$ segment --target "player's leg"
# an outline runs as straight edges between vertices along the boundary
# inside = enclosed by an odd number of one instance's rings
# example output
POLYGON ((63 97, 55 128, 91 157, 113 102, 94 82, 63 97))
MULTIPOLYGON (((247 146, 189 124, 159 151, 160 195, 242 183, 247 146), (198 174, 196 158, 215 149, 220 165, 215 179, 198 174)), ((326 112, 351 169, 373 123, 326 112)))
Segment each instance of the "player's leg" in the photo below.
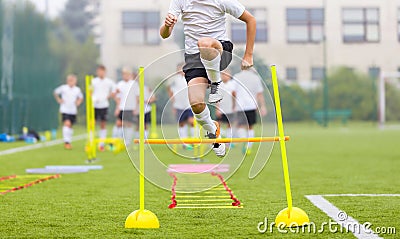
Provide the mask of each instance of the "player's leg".
POLYGON ((216 103, 222 100, 223 96, 219 90, 219 85, 221 82, 220 68, 222 52, 223 52, 223 48, 222 44, 218 40, 211 38, 206 37, 199 39, 198 44, 199 49, 200 53, 201 62, 202 62, 207 72, 208 78, 211 82, 211 89, 209 97, 209 103, 216 103))
POLYGON ((123 134, 125 141, 125 143, 127 147, 131 145, 133 141, 134 135, 134 118, 133 111, 124 111, 123 128, 123 134))
POLYGON ((122 119, 124 112, 121 110, 118 115, 117 118, 116 123, 113 128, 113 137, 116 138, 122 138, 122 120, 124 119, 122 119))
MULTIPOLYGON (((212 120, 209 109, 205 103, 204 100, 206 94, 206 90, 208 86, 208 80, 203 77, 196 77, 198 78, 191 79, 188 84, 188 89, 189 99, 192 109, 194 116, 199 124, 208 132, 208 138, 220 138, 220 130, 219 123, 212 120)), ((225 144, 214 144, 213 149, 217 156, 222 157, 225 155, 225 144)))
POLYGON ((73 132, 72 128, 72 124, 70 115, 64 114, 62 115, 63 121, 63 133, 64 145, 65 149, 72 149, 71 143, 72 141, 73 132))
POLYGON ((148 126, 151 122, 151 112, 149 112, 145 114, 145 139, 147 139, 149 134, 148 127, 148 126))
POLYGON ((194 119, 193 112, 190 110, 186 110, 186 111, 188 115, 187 123, 190 128, 190 135, 191 137, 195 137, 194 121, 194 119))

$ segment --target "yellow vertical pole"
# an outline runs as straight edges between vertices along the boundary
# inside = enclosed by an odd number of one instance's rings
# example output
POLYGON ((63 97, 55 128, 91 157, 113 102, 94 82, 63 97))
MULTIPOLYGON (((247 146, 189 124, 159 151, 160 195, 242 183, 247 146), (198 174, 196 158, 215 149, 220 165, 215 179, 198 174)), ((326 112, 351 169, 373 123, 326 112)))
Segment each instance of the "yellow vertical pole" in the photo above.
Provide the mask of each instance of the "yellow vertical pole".
POLYGON ((154 139, 158 138, 157 125, 157 107, 155 103, 154 102, 151 106, 151 131, 150 138, 154 139))
POLYGON ((90 99, 90 105, 91 123, 92 141, 92 155, 93 159, 96 159, 97 157, 97 152, 96 145, 97 147, 95 140, 94 140, 96 136, 95 135, 95 123, 96 125, 95 118, 95 112, 93 100, 92 96, 93 90, 92 84, 93 76, 90 76, 89 79, 90 99))
POLYGON ((288 206, 288 213, 289 213, 288 217, 290 218, 290 213, 292 209, 292 199, 290 183, 288 164, 285 140, 285 136, 284 132, 282 114, 280 102, 279 88, 278 83, 278 79, 277 75, 276 66, 272 64, 271 68, 272 80, 274 94, 274 98, 276 111, 277 122, 279 134, 280 142, 281 154, 283 167, 285 187, 288 206))
POLYGON ((144 152, 144 143, 145 137, 144 139, 145 129, 145 120, 144 89, 144 68, 140 66, 139 73, 139 87, 140 91, 139 110, 139 136, 140 134, 139 141, 140 139, 139 145, 139 149, 140 171, 140 210, 143 211, 145 207, 144 206, 144 152))

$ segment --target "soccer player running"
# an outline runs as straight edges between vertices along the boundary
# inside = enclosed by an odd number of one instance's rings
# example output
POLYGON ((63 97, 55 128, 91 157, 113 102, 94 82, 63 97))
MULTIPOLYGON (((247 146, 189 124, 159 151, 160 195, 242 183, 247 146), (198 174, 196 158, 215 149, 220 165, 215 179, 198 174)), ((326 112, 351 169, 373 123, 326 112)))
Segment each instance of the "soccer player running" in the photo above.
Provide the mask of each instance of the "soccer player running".
MULTIPOLYGON (((188 127, 190 127, 190 133, 193 138, 194 134, 194 120, 193 113, 191 109, 188 97, 188 92, 187 85, 182 68, 184 64, 178 64, 177 69, 178 73, 171 78, 168 83, 168 89, 167 87, 168 93, 170 98, 173 103, 173 107, 176 118, 179 124, 179 128, 178 132, 180 138, 189 138, 188 127)), ((184 143, 183 148, 188 148, 184 143)))
POLYGON ((74 75, 68 75, 66 80, 66 84, 60 86, 54 90, 54 96, 56 100, 60 105, 60 113, 62 114, 63 128, 64 148, 70 150, 68 149, 73 149, 71 145, 73 133, 73 125, 76 121, 78 111, 78 107, 80 106, 83 101, 83 95, 80 88, 76 86, 77 82, 77 77, 74 75))
POLYGON ((221 135, 225 136, 228 138, 233 138, 233 128, 235 121, 235 98, 236 94, 235 89, 236 85, 232 78, 230 70, 227 69, 222 72, 222 82, 220 86, 220 90, 223 95, 223 101, 219 102, 218 106, 216 110, 216 114, 219 124, 226 124, 227 128, 225 132, 221 128, 221 135))
MULTIPOLYGON (((114 98, 115 92, 116 87, 114 82, 110 79, 106 77, 106 67, 103 65, 99 65, 96 72, 98 76, 92 80, 92 88, 93 86, 92 99, 94 104, 95 112, 95 119, 100 122, 100 127, 99 138, 104 140, 107 136, 107 131, 106 127, 108 110, 109 104, 109 99, 114 98)), ((100 143, 99 147, 102 152, 104 149, 104 143, 100 143)))
MULTIPOLYGON (((247 69, 253 66, 253 53, 256 30, 256 19, 247 11, 243 5, 236 0, 172 0, 169 11, 164 23, 161 27, 160 32, 161 37, 165 39, 170 36, 179 16, 182 15, 182 20, 184 25, 185 43, 185 62, 184 71, 186 80, 188 83, 188 91, 191 107, 197 121, 208 133, 209 138, 220 138, 220 129, 219 124, 211 119, 210 112, 204 100, 209 83, 211 83, 209 99, 209 103, 216 103, 222 100, 222 95, 219 90, 219 85, 221 81, 220 71, 226 69, 232 59, 233 44, 229 40, 226 33, 226 13, 245 22, 247 27, 247 40, 245 53, 242 62, 242 69, 247 69)), ((222 157, 225 155, 225 144, 214 143, 213 149, 217 156, 222 157)))
MULTIPOLYGON (((266 116, 267 110, 263 93, 263 87, 261 79, 257 73, 251 69, 247 69, 249 70, 244 70, 234 76, 235 87, 236 97, 236 104, 237 120, 238 128, 237 133, 239 138, 252 138, 255 136, 254 127, 257 121, 257 110, 259 110, 261 116, 266 116)), ((253 143, 249 143, 245 144, 242 150, 244 154, 248 155, 251 154, 251 148, 253 143)))
POLYGON ((138 107, 135 96, 134 91, 139 87, 137 83, 134 79, 136 78, 136 74, 132 73, 130 69, 125 67, 122 71, 122 76, 123 80, 119 82, 116 87, 115 97, 116 105, 115 115, 117 118, 116 124, 113 129, 113 137, 118 138, 122 138, 125 134, 126 144, 127 146, 131 145, 134 137, 134 131, 133 124, 137 122, 137 117, 134 116, 134 110, 138 107), (124 130, 122 127, 124 122, 124 130))

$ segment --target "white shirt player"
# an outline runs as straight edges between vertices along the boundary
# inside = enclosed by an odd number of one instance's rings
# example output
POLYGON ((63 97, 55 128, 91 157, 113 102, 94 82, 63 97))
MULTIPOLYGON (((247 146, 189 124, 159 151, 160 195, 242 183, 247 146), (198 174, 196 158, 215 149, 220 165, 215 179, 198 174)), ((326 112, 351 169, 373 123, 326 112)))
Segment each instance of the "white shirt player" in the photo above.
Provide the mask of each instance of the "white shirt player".
POLYGON ((234 81, 235 80, 230 80, 225 83, 226 82, 221 82, 220 87, 220 92, 222 92, 223 96, 223 100, 220 102, 219 107, 220 111, 224 114, 231 114, 235 112, 233 108, 234 104, 233 92, 235 91, 236 85, 234 81))
POLYGON ((60 106, 60 113, 65 114, 75 115, 77 114, 77 110, 76 101, 83 98, 83 95, 80 88, 76 86, 70 87, 70 86, 66 84, 60 86, 54 90, 54 94, 60 95, 63 102, 60 106))
POLYGON ((185 40, 185 50, 187 54, 195 54, 199 52, 197 44, 198 40, 203 37, 210 37, 218 40, 229 41, 226 31, 226 12, 236 18, 238 18, 245 12, 245 7, 236 0, 172 0, 168 13, 172 14, 178 18, 181 14, 184 26, 185 40))
MULTIPOLYGON (((145 85, 144 88, 144 96, 145 110, 145 114, 150 112, 151 110, 151 104, 148 102, 151 96, 152 98, 153 94, 153 91, 152 93, 149 87, 145 85)), ((138 102, 139 102, 140 92, 140 88, 138 87, 137 86, 134 90, 137 101, 138 102)), ((139 107, 140 106, 139 103, 138 104, 137 108, 137 112, 141 113, 138 111, 140 110, 139 107)))
POLYGON ((92 97, 94 104, 94 108, 99 109, 109 108, 109 102, 108 98, 110 94, 115 92, 115 88, 116 88, 115 84, 111 79, 107 78, 105 78, 101 79, 97 77, 92 80, 92 84, 93 90, 92 97))
POLYGON ((258 74, 251 70, 244 70, 234 76, 235 87, 236 97, 236 105, 235 109, 239 112, 244 111, 255 110, 258 108, 257 99, 257 95, 263 92, 263 88, 262 81, 258 74))
POLYGON ((135 89, 139 88, 137 81, 131 80, 127 81, 119 81, 116 87, 119 93, 120 102, 119 106, 118 106, 120 110, 125 111, 134 111, 137 107, 137 101, 135 93, 135 89))
POLYGON ((188 96, 188 89, 186 80, 184 76, 180 74, 178 74, 170 79, 169 84, 171 90, 173 94, 174 101, 173 108, 180 110, 186 110, 191 108, 188 96))

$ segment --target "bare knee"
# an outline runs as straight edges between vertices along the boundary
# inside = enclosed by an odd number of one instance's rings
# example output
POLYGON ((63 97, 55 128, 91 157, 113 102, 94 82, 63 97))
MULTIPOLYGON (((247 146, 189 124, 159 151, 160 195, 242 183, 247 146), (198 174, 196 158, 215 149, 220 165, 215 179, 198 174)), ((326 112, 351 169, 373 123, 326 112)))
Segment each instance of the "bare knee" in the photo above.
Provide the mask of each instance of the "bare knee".
POLYGON ((191 105, 191 106, 193 113, 198 114, 199 114, 205 110, 206 104, 204 103, 195 103, 191 105))
POLYGON ((64 126, 71 128, 72 126, 72 124, 70 120, 65 120, 64 122, 64 126))
POLYGON ((116 123, 117 128, 118 127, 122 127, 122 121, 121 120, 117 120, 116 123))
POLYGON ((213 44, 213 40, 212 38, 204 37, 205 38, 200 38, 198 41, 198 47, 201 48, 212 48, 213 44))

